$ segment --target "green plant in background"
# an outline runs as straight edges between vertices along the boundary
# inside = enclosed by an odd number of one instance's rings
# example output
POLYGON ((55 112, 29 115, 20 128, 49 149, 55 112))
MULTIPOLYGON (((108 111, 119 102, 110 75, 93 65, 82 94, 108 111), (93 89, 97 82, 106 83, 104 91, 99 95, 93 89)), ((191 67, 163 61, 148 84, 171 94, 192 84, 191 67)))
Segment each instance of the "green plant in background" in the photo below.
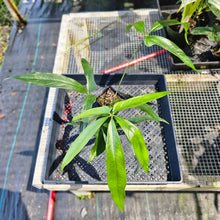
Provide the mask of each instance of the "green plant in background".
POLYGON ((168 91, 160 92, 138 96, 121 101, 115 100, 111 105, 94 108, 92 106, 97 97, 91 93, 96 90, 96 85, 92 68, 88 62, 84 59, 82 59, 82 64, 87 83, 85 87, 75 80, 65 76, 48 73, 36 72, 18 76, 8 77, 11 79, 18 79, 30 83, 41 86, 60 88, 76 91, 85 95, 84 102, 81 113, 73 118, 70 124, 75 125, 83 125, 80 134, 71 145, 66 154, 63 160, 61 169, 64 170, 66 165, 68 165, 74 158, 87 144, 91 138, 96 137, 94 146, 92 148, 90 154, 89 162, 105 151, 106 153, 106 164, 108 185, 113 199, 115 203, 121 211, 123 211, 125 198, 126 176, 125 161, 123 148, 119 137, 118 130, 122 129, 134 154, 134 156, 138 161, 144 171, 148 174, 148 166, 149 160, 148 151, 142 134, 138 127, 134 124, 148 121, 167 122, 158 116, 150 106, 146 103, 156 99, 158 99, 168 94, 168 91), (118 112, 131 108, 137 108, 141 110, 143 114, 129 119, 118 116, 118 112))
POLYGON ((212 12, 211 14, 215 15, 214 16, 206 21, 207 25, 214 25, 215 19, 216 18, 220 19, 220 1, 216 0, 181 0, 181 4, 179 8, 176 13, 172 14, 176 14, 177 18, 179 13, 180 17, 178 19, 182 24, 180 28, 179 29, 179 33, 182 33, 185 28, 185 38, 188 45, 189 43, 186 37, 190 35, 190 34, 195 35, 196 31, 198 34, 199 29, 198 28, 195 32, 192 32, 194 28, 196 28, 199 26, 203 26, 204 20, 205 19, 203 15, 208 12, 212 12), (184 25, 182 25, 186 23, 188 24, 188 26, 184 25), (200 21, 201 23, 203 25, 200 25, 200 21))
MULTIPOLYGON (((188 66, 194 70, 198 72, 199 72, 195 67, 193 63, 189 58, 184 52, 182 49, 181 49, 174 43, 168 39, 164 37, 157 35, 151 35, 152 33, 161 29, 168 26, 176 25, 180 24, 187 30, 189 24, 180 22, 174 19, 172 20, 163 20, 155 22, 151 27, 151 28, 147 34, 145 30, 145 25, 143 21, 139 21, 133 24, 128 25, 126 29, 126 31, 133 27, 137 30, 136 31, 145 36, 144 40, 144 44, 148 47, 155 45, 161 46, 163 48, 167 50, 176 56, 181 60, 188 66)), ((187 41, 187 31, 185 33, 185 38, 187 41)))
POLYGON ((21 28, 23 28, 26 23, 26 19, 22 16, 17 7, 18 3, 19 5, 19 0, 0 0, 0 11, 2 16, 0 18, 0 23, 8 22, 13 23, 10 21, 14 20, 16 21, 18 26, 21 28))
MULTIPOLYGON (((197 21, 199 21, 199 16, 200 16, 205 12, 211 11, 219 20, 220 18, 220 1, 216 0, 182 0, 181 3, 181 4, 178 10, 178 13, 181 13, 181 22, 183 23, 187 23, 189 24, 187 28, 184 27, 185 29, 186 34, 191 34, 196 35, 192 31, 196 26, 197 28, 197 21)), ((184 31, 182 26, 180 29, 180 32, 184 31)), ((189 42, 187 41, 186 41, 187 43, 189 42)))
POLYGON ((183 23, 187 22, 188 23, 190 19, 194 19, 195 18, 205 11, 211 10, 215 16, 219 18, 220 20, 220 1, 216 0, 182 0, 180 7, 178 11, 182 10, 182 15, 181 22, 183 23))
POLYGON ((212 49, 214 53, 216 56, 220 56, 220 27, 216 25, 211 26, 213 27, 198 27, 194 28, 191 32, 192 35, 206 35, 211 42, 212 40, 213 44, 212 49))

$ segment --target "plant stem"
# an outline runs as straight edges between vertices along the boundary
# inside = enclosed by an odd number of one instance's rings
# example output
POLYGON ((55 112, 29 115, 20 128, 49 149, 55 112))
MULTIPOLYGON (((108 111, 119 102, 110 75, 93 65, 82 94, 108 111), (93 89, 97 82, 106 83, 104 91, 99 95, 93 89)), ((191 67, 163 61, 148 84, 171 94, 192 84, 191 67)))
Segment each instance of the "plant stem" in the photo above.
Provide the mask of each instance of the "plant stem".
MULTIPOLYGON (((122 82, 124 78, 126 73, 129 66, 129 64, 125 69, 121 78, 118 86, 116 91, 116 95, 115 95, 114 99, 115 101, 115 97, 116 97, 119 90, 122 82)), ((131 62, 133 59, 137 51, 143 42, 141 42, 134 51, 129 62, 131 62)))

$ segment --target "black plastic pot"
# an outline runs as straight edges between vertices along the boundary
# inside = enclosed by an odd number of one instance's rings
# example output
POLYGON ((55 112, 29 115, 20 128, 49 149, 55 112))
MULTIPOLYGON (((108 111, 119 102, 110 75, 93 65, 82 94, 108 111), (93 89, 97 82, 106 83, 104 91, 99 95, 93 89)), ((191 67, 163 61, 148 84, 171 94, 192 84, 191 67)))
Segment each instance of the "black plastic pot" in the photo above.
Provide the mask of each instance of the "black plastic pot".
MULTIPOLYGON (((194 54, 193 50, 192 49, 193 46, 189 46, 186 42, 184 34, 184 30, 180 33, 172 28, 170 27, 166 27, 166 32, 167 38, 174 42, 176 44, 192 59, 194 64, 197 69, 211 69, 220 68, 220 58, 213 55, 212 51, 211 50, 211 42, 204 42, 204 45, 210 45, 210 50, 205 49, 204 51, 199 54, 194 54), (199 61, 194 61, 194 60, 198 60, 199 61), (196 59, 194 58, 197 57, 196 59)), ((186 65, 180 60, 172 54, 170 54, 169 58, 172 68, 172 70, 190 70, 191 68, 186 65)), ((189 41, 194 42, 198 42, 203 37, 201 36, 197 36, 189 35, 188 37, 189 41)), ((166 12, 162 12, 162 18, 165 19, 168 17, 168 11, 164 11, 166 12)), ((173 12, 175 11, 171 10, 169 14, 174 14, 173 12)), ((208 41, 208 39, 204 37, 204 41, 208 41)), ((201 46, 197 46, 197 48, 199 47, 201 46)))
MULTIPOLYGON (((49 128, 49 132, 45 134, 45 126, 42 130, 42 139, 41 143, 45 143, 45 136, 47 145, 43 144, 39 146, 38 158, 36 166, 35 175, 33 185, 39 188, 44 188, 58 190, 80 190, 83 184, 83 190, 90 190, 94 191, 102 189, 107 191, 107 178, 105 164, 105 152, 89 163, 87 163, 94 140, 91 140, 88 144, 76 157, 68 166, 63 176, 60 168, 62 160, 69 146, 79 134, 78 126, 74 126, 68 125, 65 121, 71 121, 72 116, 80 113, 85 95, 72 92, 61 89, 57 90, 53 100, 47 104, 47 111, 45 114, 45 121, 51 121, 49 128)), ((142 123, 138 126, 142 132, 148 148, 150 161, 149 166, 149 173, 147 174, 140 168, 134 176, 134 171, 137 165, 136 161, 125 137, 121 133, 120 137, 124 148, 127 174, 127 186, 137 191, 139 185, 153 185, 158 184, 181 183, 182 179, 173 124, 168 96, 156 100, 148 103, 157 113, 169 123, 146 122, 142 123)), ((120 88, 121 94, 127 94, 133 96, 167 90, 164 74, 127 74, 124 79, 120 88)), ((117 89, 118 84, 121 78, 121 74, 103 75, 98 74, 95 78, 98 88, 95 94, 98 95, 102 94, 106 87, 110 86, 117 89)), ((126 118, 133 117, 141 112, 139 109, 131 109, 122 111, 122 116, 126 118)), ((67 76, 75 79, 81 83, 86 84, 84 75, 75 74, 67 76)))

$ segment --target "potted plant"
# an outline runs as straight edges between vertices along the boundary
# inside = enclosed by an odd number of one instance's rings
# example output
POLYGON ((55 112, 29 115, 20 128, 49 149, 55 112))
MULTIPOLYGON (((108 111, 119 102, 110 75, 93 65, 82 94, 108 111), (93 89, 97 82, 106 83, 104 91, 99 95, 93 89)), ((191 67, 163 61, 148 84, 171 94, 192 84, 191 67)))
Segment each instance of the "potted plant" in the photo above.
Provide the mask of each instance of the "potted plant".
POLYGON ((166 121, 158 116, 150 106, 146 103, 165 96, 170 92, 165 91, 133 97, 126 100, 119 101, 115 98, 117 94, 113 95, 111 103, 104 106, 92 108, 93 103, 96 101, 97 97, 92 94, 96 87, 96 85, 92 69, 88 62, 84 59, 82 59, 82 65, 84 69, 87 82, 86 87, 75 80, 65 76, 48 73, 41 73, 37 72, 19 76, 11 77, 10 78, 18 79, 23 81, 42 86, 61 88, 72 90, 84 94, 84 104, 82 112, 72 118, 71 124, 76 126, 81 125, 81 132, 69 148, 62 162, 62 170, 65 171, 65 168, 83 148, 88 143, 91 138, 95 136, 96 138, 94 145, 91 150, 91 154, 89 161, 100 155, 104 151, 106 151, 106 161, 108 185, 114 201, 121 211, 123 209, 125 196, 126 176, 125 162, 123 149, 118 132, 121 128, 125 134, 127 139, 136 158, 145 172, 148 172, 149 168, 149 157, 147 148, 141 132, 135 124, 146 121, 153 120, 166 123, 166 121), (118 115, 118 112, 131 108, 137 108, 141 110, 142 114, 128 119, 122 117, 118 115))
MULTIPOLYGON (((121 100, 119 89, 125 77, 125 72, 120 78, 118 88, 110 98, 111 102, 106 105, 99 107, 92 107, 96 101, 104 96, 97 97, 94 93, 97 87, 92 68, 86 59, 81 60, 86 80, 86 86, 74 79, 66 76, 48 73, 38 72, 18 76, 8 77, 11 79, 18 79, 30 83, 41 86, 51 87, 65 89, 74 91, 83 95, 83 105, 81 113, 71 117, 70 125, 79 126, 80 133, 70 145, 68 150, 63 153, 61 170, 65 172, 66 167, 72 162, 83 149, 91 139, 95 136, 95 140, 94 145, 91 149, 91 154, 89 158, 89 162, 106 151, 106 165, 108 186, 111 192, 112 198, 121 211, 123 210, 125 197, 126 175, 125 161, 123 149, 118 130, 123 130, 133 153, 135 158, 146 173, 149 171, 149 155, 143 135, 139 128, 135 124, 147 121, 152 121, 161 122, 167 124, 166 120, 156 114, 152 107, 146 103, 157 99, 161 99, 161 106, 168 108, 162 113, 163 117, 167 117, 170 123, 172 123, 170 112, 168 99, 162 99, 170 92, 166 91, 165 75, 156 76, 154 75, 147 75, 154 83, 158 80, 157 87, 162 85, 163 89, 159 92, 131 97, 127 95, 125 100, 121 100), (119 112, 134 108, 138 109, 142 114, 127 118, 119 116, 119 112), (164 82, 160 82, 162 77, 164 82)), ((147 47, 156 44, 168 50, 177 56, 190 67, 197 71, 192 62, 184 53, 181 49, 169 40, 163 37, 150 34, 166 26, 172 25, 175 21, 157 22, 153 24, 150 31, 146 34, 144 21, 142 21, 132 24, 127 27, 127 31, 133 27, 140 33, 145 35, 144 42, 147 47)), ((165 172, 167 176, 174 175, 174 181, 181 182, 181 176, 173 129, 172 124, 165 133, 165 137, 172 147, 169 151, 167 157, 171 160, 175 161, 176 165, 163 165, 175 170, 170 173, 165 172)), ((137 76, 133 76, 130 80, 130 84, 133 84, 137 76)), ((142 75, 141 80, 143 85, 143 80, 147 76, 142 75)), ((160 147, 163 149, 163 145, 160 147)))
MULTIPOLYGON (((173 13, 169 14, 169 17, 166 13, 164 16, 168 16, 168 19, 175 19, 180 22, 180 23, 166 29, 167 31, 168 37, 184 50, 185 53, 192 59, 194 63, 197 68, 215 68, 220 66, 219 58, 216 54, 211 52, 212 50, 217 51, 218 44, 216 40, 219 34, 220 20, 220 4, 218 1, 208 0, 182 0, 181 4, 178 10, 172 11, 173 13), (207 29, 209 29, 208 33, 203 31, 202 33, 200 27, 207 29), (214 34, 217 37, 209 37, 214 34), (199 29, 196 28, 199 27, 199 29)), ((185 65, 181 64, 181 61, 175 57, 173 57, 172 62, 174 69, 188 69, 185 65)))

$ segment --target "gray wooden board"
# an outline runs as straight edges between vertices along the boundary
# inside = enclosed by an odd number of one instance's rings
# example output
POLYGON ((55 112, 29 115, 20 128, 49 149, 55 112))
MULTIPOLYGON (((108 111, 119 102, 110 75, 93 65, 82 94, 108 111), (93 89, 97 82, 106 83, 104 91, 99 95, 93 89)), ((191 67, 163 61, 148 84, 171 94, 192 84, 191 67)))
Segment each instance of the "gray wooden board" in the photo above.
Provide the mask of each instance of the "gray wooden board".
POLYGON ((84 199, 78 198, 75 196, 70 192, 57 192, 56 195, 54 213, 54 219, 72 219, 70 220, 86 219, 88 220, 97 218, 96 205, 96 197, 95 193, 90 199, 84 199))
MULTIPOLYGON (((4 113, 5 117, 0 120, 0 141, 1 145, 0 158, 0 199, 2 195, 2 206, 0 212, 0 219, 45 219, 47 210, 48 194, 47 190, 40 190, 32 187, 31 185, 37 150, 41 125, 41 121, 44 111, 47 89, 31 85, 23 111, 22 108, 25 97, 27 93, 27 84, 13 80, 3 81, 4 78, 15 75, 31 72, 37 47, 38 51, 35 68, 36 71, 52 71, 58 38, 60 23, 60 17, 62 13, 68 12, 70 4, 66 1, 58 5, 54 4, 43 6, 39 0, 32 4, 32 3, 21 6, 22 12, 25 12, 28 19, 28 24, 22 33, 16 33, 14 28, 11 34, 10 43, 0 75, 0 84, 3 86, 0 89, 0 114, 4 113), (44 17, 41 21, 41 30, 38 46, 37 43, 39 26, 40 22, 39 13, 44 17), (19 119, 22 110, 23 116, 19 119), (54 12, 56 15, 53 19, 54 12)), ((112 201, 110 193, 98 193, 90 199, 86 200, 79 199, 71 193, 67 192, 58 192, 56 195, 54 215, 54 219, 160 219, 173 219, 181 217, 177 219, 201 219, 201 212, 206 219, 219 219, 219 195, 212 193, 199 194, 199 201, 194 193, 181 194, 177 193, 148 193, 144 192, 134 193, 127 193, 124 213, 120 213, 112 201)))

